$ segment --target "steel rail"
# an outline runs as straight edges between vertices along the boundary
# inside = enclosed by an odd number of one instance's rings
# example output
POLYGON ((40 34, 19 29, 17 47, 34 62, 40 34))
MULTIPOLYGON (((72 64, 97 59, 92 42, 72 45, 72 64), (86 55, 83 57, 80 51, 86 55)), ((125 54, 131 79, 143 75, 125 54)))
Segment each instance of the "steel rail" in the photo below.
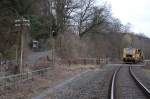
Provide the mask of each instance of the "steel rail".
POLYGON ((132 69, 132 66, 130 66, 129 69, 130 74, 135 81, 142 89, 146 95, 150 98, 150 90, 139 80, 135 74, 132 69))
POLYGON ((110 95, 110 99, 115 99, 115 83, 117 75, 117 74, 120 70, 121 67, 119 67, 119 69, 115 71, 112 77, 111 84, 110 95))

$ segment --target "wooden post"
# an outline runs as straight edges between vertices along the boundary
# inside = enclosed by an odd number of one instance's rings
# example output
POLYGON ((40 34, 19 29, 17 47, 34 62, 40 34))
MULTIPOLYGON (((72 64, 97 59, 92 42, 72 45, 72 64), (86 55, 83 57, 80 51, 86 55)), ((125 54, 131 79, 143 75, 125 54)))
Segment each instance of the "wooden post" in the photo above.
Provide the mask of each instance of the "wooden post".
POLYGON ((84 63, 85 66, 86 64, 86 59, 83 59, 84 63))
POLYGON ((71 66, 71 62, 72 61, 68 60, 68 65, 71 66))

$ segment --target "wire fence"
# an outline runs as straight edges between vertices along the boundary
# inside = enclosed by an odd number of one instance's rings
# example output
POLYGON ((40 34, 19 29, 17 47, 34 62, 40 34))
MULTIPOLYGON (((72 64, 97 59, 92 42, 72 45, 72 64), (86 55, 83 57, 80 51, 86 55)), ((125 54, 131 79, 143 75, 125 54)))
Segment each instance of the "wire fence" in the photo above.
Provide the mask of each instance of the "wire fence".
POLYGON ((79 64, 83 65, 92 64, 97 64, 97 65, 101 64, 105 64, 109 62, 109 58, 103 58, 105 59, 99 58, 77 58, 79 59, 75 59, 61 60, 63 59, 59 60, 56 60, 58 64, 59 63, 64 64, 68 64, 69 66, 73 64, 79 64))
POLYGON ((9 87, 12 87, 19 84, 20 83, 30 80, 34 79, 34 77, 41 76, 47 75, 45 74, 47 73, 49 69, 52 69, 50 68, 45 68, 43 69, 37 70, 30 72, 17 74, 15 75, 5 76, 7 77, 3 76, 5 77, 0 77, 0 87, 2 90, 9 87))
MULTIPOLYGON (((22 73, 14 75, 0 77, 0 89, 2 90, 6 88, 15 86, 20 84, 21 83, 26 82, 24 81, 32 80, 36 77, 45 77, 46 74, 47 76, 48 71, 52 69, 52 67, 47 67, 47 68, 35 70, 34 71, 22 73)), ((55 60, 55 62, 59 63, 63 64, 61 63, 68 64, 70 66, 72 64, 81 64, 85 65, 90 64, 99 64, 97 65, 102 64, 107 64, 109 60, 109 59, 92 58, 85 58, 87 59, 83 58, 85 59, 81 58, 83 59, 80 58, 80 59, 60 60, 56 59, 58 60, 55 60)))

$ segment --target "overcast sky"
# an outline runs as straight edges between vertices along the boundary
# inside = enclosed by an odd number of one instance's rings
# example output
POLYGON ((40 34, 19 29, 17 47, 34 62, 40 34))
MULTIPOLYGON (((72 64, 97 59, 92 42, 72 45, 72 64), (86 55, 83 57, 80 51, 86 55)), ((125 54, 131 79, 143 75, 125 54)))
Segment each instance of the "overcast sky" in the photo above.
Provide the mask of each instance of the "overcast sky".
MULTIPOLYGON (((128 22, 132 24, 132 31, 138 33, 143 33, 148 36, 150 37, 150 0, 103 0, 104 1, 107 1, 110 5, 111 3, 112 11, 113 15, 121 20, 123 24, 129 23, 128 22)), ((102 2, 103 1, 102 0, 97 0, 98 3, 102 2)))

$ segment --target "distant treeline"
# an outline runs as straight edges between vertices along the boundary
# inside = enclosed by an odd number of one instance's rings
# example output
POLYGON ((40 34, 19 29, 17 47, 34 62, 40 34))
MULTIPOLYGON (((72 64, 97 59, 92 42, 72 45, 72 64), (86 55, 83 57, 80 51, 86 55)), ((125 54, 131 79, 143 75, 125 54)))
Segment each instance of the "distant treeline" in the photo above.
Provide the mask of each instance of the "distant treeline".
POLYGON ((44 49, 50 49, 55 48, 55 52, 57 56, 64 58, 90 57, 103 57, 120 58, 122 53, 122 48, 131 46, 140 48, 144 51, 146 59, 150 57, 150 46, 148 45, 150 42, 149 38, 141 35, 136 35, 130 32, 130 25, 129 23, 125 25, 120 22, 120 20, 112 16, 111 7, 105 3, 99 6, 95 6, 95 0, 1 0, 0 3, 0 44, 0 57, 11 59, 16 56, 15 55, 16 46, 19 46, 19 43, 18 43, 20 36, 19 37, 20 28, 16 28, 14 24, 15 20, 23 17, 30 20, 30 28, 25 28, 21 31, 26 33, 28 35, 24 35, 24 38, 27 38, 25 44, 27 48, 33 39, 38 40, 44 49))

